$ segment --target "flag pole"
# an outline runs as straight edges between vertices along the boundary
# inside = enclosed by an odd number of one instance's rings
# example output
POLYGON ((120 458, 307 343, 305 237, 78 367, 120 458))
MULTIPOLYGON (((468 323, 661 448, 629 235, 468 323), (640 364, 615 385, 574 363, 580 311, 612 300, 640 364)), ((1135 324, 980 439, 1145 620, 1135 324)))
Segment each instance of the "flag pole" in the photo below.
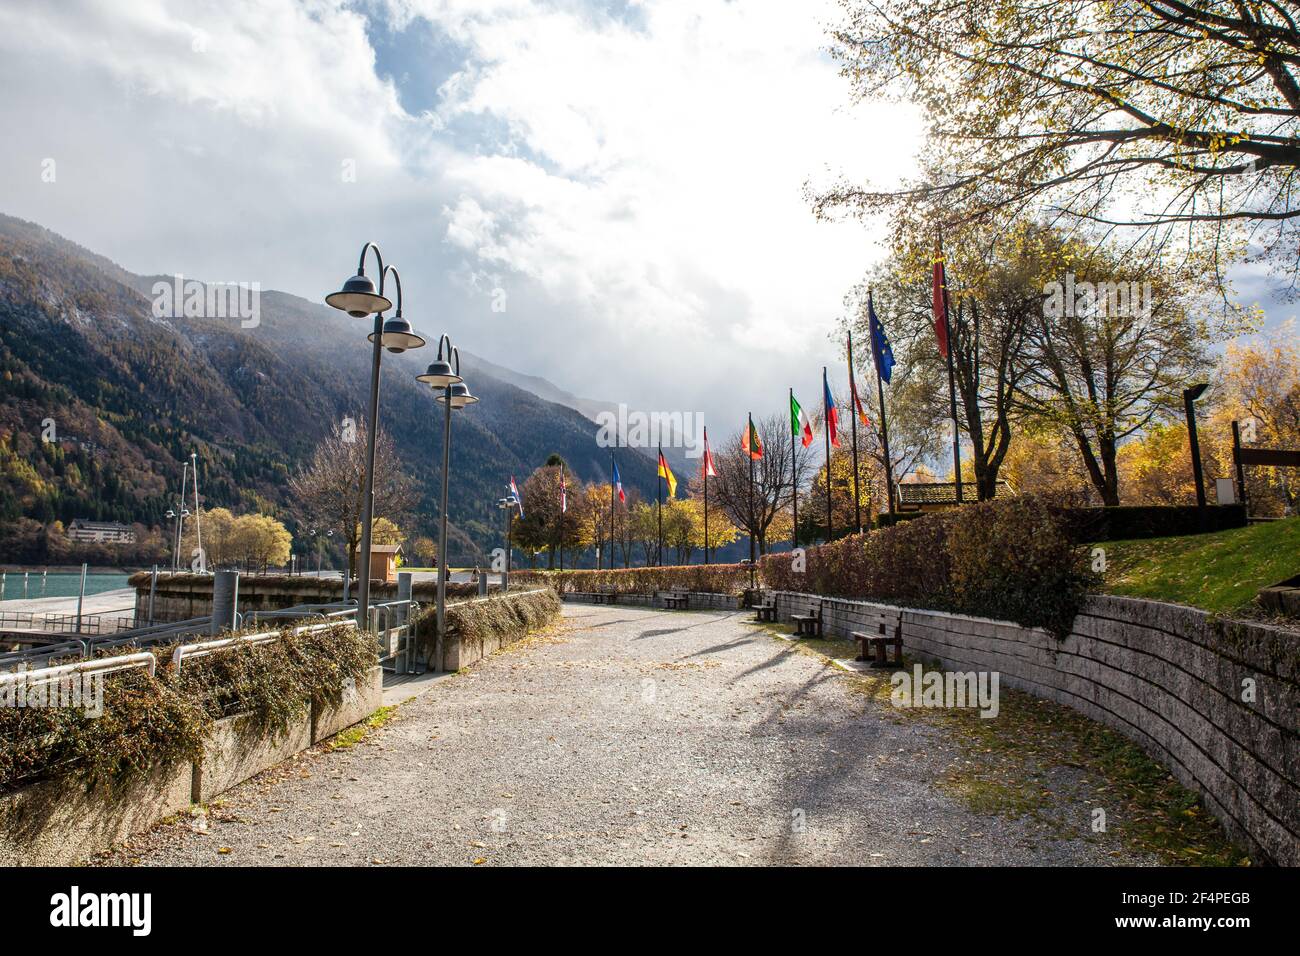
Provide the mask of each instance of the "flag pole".
POLYGON ((829 406, 827 400, 829 393, 828 387, 827 368, 823 366, 823 385, 824 426, 826 457, 826 487, 827 521, 826 540, 829 544, 833 537, 832 522, 831 481, 831 456, 829 406))
POLYGON ((566 494, 563 462, 560 466, 561 488, 561 511, 559 517, 559 522, 558 545, 557 549, 559 553, 559 571, 564 571, 563 558, 563 542, 564 520, 566 508, 566 494))
POLYGON ((613 562, 615 529, 616 484, 613 477, 616 471, 615 451, 611 450, 611 463, 612 467, 610 485, 610 494, 611 506, 609 522, 609 557, 608 568, 613 571, 613 562))
POLYGON ((662 453, 662 446, 658 445, 657 474, 657 490, 656 501, 657 523, 656 566, 662 568, 662 545, 663 541, 662 530, 662 487, 663 483, 662 464, 663 460, 662 453))
POLYGON ((956 501, 960 505, 963 500, 960 448, 959 425, 958 421, 953 356, 955 342, 952 335, 946 264, 943 260, 942 229, 938 234, 939 252, 944 271, 944 278, 942 286, 947 367, 950 395, 950 409, 953 431, 953 458, 954 464, 956 501))
MULTIPOLYGON (((883 392, 883 384, 880 372, 880 356, 879 347, 875 340, 874 330, 871 330, 873 338, 872 349, 877 381, 880 418, 880 431, 881 435, 887 486, 887 500, 888 514, 895 514, 895 504, 892 471, 892 462, 889 451, 887 422, 883 392)), ((868 310, 870 316, 874 311, 872 293, 869 289, 869 297, 868 310)))
POLYGON ((746 435, 745 445, 748 446, 749 464, 749 499, 748 503, 749 519, 749 538, 751 591, 755 583, 755 540, 754 529, 755 525, 754 512, 754 470, 753 443, 754 431, 752 417, 752 413, 748 413, 748 431, 746 435))
POLYGON ((793 409, 794 403, 792 386, 789 391, 790 406, 792 410, 791 428, 792 440, 792 505, 793 509, 792 542, 792 550, 798 548, 797 494, 798 490, 797 457, 796 445, 798 436, 795 430, 796 422, 793 416, 793 409))
POLYGON ((848 365, 850 384, 850 399, 853 407, 848 409, 851 425, 854 507, 855 526, 858 534, 863 533, 860 509, 858 446, 856 425, 857 419, 857 398, 853 364, 852 333, 849 329, 848 334, 848 365))
POLYGON ((704 562, 706 566, 710 563, 709 552, 708 513, 708 490, 709 452, 707 434, 707 428, 704 428, 705 457, 703 466, 704 510, 704 562))

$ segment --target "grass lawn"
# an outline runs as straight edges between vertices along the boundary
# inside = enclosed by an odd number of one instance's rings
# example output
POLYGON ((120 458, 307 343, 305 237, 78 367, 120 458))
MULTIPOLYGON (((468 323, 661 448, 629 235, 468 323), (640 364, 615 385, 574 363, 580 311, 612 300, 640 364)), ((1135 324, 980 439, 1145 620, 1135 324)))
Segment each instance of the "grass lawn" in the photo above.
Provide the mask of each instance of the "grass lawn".
POLYGON ((1211 534, 1102 543, 1108 567, 1102 589, 1111 594, 1162 600, 1219 612, 1232 612, 1250 604, 1261 588, 1300 574, 1300 516, 1211 534))

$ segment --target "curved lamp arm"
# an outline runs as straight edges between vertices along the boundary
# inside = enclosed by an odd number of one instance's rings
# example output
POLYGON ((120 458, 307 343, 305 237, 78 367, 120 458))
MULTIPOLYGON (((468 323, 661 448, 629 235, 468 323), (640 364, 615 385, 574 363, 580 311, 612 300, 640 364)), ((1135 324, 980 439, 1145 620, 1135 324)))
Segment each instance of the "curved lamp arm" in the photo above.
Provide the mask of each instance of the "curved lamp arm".
POLYGON ((456 375, 460 376, 459 361, 459 351, 457 346, 450 348, 449 358, 450 360, 456 375))
POLYGON ((439 340, 437 358, 440 361, 443 357, 443 348, 446 343, 448 364, 450 364, 453 351, 452 343, 448 335, 444 333, 439 340))
MULTIPOLYGON (((383 268, 381 275, 379 286, 379 294, 383 295, 387 276, 391 273, 396 283, 397 289, 396 311, 395 315, 398 319, 402 317, 402 287, 399 273, 396 267, 391 265, 383 268)), ((378 256, 378 251, 376 247, 376 253, 378 256)))
POLYGON ((381 291, 384 271, 384 264, 381 252, 378 246, 372 242, 367 241, 362 249, 359 260, 357 275, 365 275, 364 269, 367 251, 373 250, 376 260, 378 261, 381 278, 381 291))

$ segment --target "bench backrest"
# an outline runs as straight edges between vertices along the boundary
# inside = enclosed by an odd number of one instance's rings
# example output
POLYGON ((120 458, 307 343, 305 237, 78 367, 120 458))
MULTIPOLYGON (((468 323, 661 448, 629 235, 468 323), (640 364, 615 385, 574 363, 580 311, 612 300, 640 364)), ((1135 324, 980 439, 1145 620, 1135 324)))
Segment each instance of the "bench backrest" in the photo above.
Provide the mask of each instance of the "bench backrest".
POLYGON ((896 634, 901 628, 901 611, 894 609, 870 607, 864 610, 865 624, 868 629, 889 636, 896 634))

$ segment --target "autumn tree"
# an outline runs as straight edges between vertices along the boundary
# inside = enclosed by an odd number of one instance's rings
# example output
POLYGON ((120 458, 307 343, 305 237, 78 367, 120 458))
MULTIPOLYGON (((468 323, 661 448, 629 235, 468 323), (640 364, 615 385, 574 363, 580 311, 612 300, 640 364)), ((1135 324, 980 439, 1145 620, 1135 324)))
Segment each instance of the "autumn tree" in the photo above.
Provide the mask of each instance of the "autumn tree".
POLYGON ((589 545, 588 529, 582 513, 583 496, 582 488, 557 455, 552 455, 546 464, 538 468, 525 480, 521 490, 523 497, 524 517, 514 522, 513 539, 521 548, 534 554, 544 551, 548 552, 548 569, 556 566, 556 549, 562 547, 567 551, 589 545), (561 468, 565 468, 565 480, 569 511, 561 512, 561 468))
MULTIPOLYGON (((355 560, 360 540, 360 523, 363 512, 367 444, 366 425, 349 422, 347 427, 336 423, 331 433, 317 447, 311 461, 289 481, 291 493, 301 502, 306 512, 319 527, 333 530, 344 539, 349 580, 355 575, 355 560)), ((418 499, 415 484, 403 470, 391 437, 381 427, 376 436, 374 496, 374 513, 398 523, 409 516, 418 499)))
MULTIPOLYGON (((721 505, 713 491, 713 483, 711 479, 707 513, 707 548, 711 554, 717 550, 735 541, 740 535, 740 531, 730 519, 725 508, 721 505)), ((704 515, 703 478, 701 472, 688 480, 688 499, 698 502, 700 517, 699 540, 695 547, 704 548, 706 544, 704 515)))
POLYGON ((1271 2, 1148 0, 1122 3, 1070 0, 1044 4, 1022 0, 845 0, 845 18, 832 32, 833 48, 856 99, 902 99, 920 105, 929 127, 920 177, 893 190, 842 182, 815 197, 817 213, 895 211, 903 205, 969 209, 974 216, 1005 212, 1031 218, 1047 212, 1065 222, 1090 223, 1127 233, 1125 244, 1144 259, 1169 254, 1174 245, 1218 261, 1254 248, 1289 277, 1292 291, 1300 261, 1293 183, 1300 160, 1297 117, 1300 112, 1300 30, 1291 5, 1271 2))
MULTIPOLYGON (((1210 435, 1202 440, 1220 475, 1232 475, 1231 440, 1231 420, 1239 421, 1245 433, 1242 442, 1271 448, 1300 449, 1300 352, 1293 320, 1262 337, 1229 344, 1224 354, 1221 394, 1210 394, 1214 408, 1210 418, 1210 435)), ((1300 513, 1300 470, 1285 467, 1247 466, 1246 475, 1252 513, 1277 516, 1300 513)))
POLYGON ((794 491, 794 473, 797 465, 800 476, 811 474, 812 452, 793 440, 790 417, 787 413, 754 420, 763 446, 763 457, 753 462, 752 511, 751 506, 750 455, 742 446, 742 432, 732 436, 713 451, 716 476, 710 479, 710 504, 715 499, 732 524, 754 539, 759 553, 766 553, 770 543, 776 539, 771 536, 773 523, 781 512, 789 509, 794 491), (792 462, 792 445, 796 460, 792 462))

